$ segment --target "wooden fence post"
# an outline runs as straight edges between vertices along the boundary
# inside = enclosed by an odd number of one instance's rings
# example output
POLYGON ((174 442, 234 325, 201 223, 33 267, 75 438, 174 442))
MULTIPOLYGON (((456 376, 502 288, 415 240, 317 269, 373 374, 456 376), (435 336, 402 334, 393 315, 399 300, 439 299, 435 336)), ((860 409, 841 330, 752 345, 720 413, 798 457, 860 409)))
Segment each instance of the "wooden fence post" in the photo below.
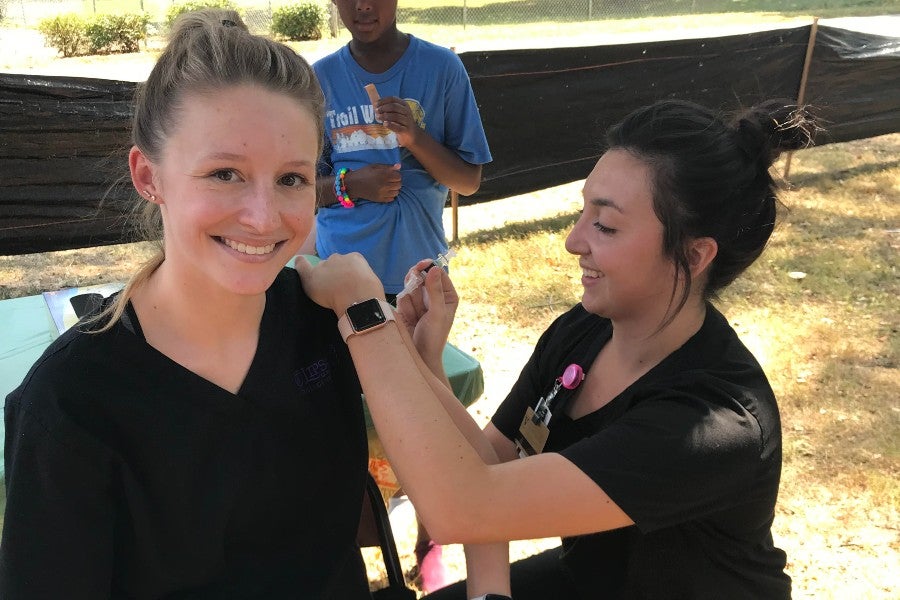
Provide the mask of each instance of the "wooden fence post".
POLYGON ((450 194, 451 204, 452 228, 452 235, 451 242, 455 244, 459 241, 458 230, 458 217, 459 195, 455 190, 451 190, 450 194))
MULTIPOLYGON (((802 105, 805 99, 805 94, 810 66, 816 39, 818 23, 818 17, 814 17, 810 32, 797 98, 797 104, 802 105)), ((794 151, 789 151, 786 156, 783 175, 783 179, 787 180, 789 176, 790 168, 794 151)))
POLYGON ((332 38, 337 38, 339 34, 339 16, 335 6, 333 2, 328 2, 328 17, 330 33, 332 38))

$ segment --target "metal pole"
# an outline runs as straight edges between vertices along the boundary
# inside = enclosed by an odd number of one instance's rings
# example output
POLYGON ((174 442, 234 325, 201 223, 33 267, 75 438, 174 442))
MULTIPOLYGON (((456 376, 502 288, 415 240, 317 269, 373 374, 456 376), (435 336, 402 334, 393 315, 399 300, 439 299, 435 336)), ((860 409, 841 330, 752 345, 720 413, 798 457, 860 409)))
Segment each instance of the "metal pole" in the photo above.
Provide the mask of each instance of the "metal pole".
POLYGON ((467 24, 467 0, 463 0, 463 27, 464 31, 465 31, 467 24))
POLYGON ((593 16, 593 0, 589 0, 588 5, 588 20, 592 20, 593 16))
MULTIPOLYGON (((804 64, 801 77, 797 98, 797 104, 801 105, 804 103, 809 71, 817 34, 818 21, 818 17, 814 17, 808 41, 804 64)), ((788 178, 792 159, 794 152, 790 151, 786 154, 783 177, 786 181, 788 178)))

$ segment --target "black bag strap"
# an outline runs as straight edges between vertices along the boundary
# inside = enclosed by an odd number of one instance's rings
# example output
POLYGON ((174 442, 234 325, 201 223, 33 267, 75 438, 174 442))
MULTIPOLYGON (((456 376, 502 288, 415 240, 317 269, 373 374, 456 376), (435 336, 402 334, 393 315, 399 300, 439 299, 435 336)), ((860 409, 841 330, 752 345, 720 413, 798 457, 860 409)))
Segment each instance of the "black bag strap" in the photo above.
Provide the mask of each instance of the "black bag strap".
POLYGON ((375 522, 383 560, 388 580, 388 586, 372 592, 373 599, 380 600, 415 600, 416 596, 415 592, 407 587, 385 504, 377 484, 371 473, 367 473, 366 482, 366 495, 369 500, 375 522))

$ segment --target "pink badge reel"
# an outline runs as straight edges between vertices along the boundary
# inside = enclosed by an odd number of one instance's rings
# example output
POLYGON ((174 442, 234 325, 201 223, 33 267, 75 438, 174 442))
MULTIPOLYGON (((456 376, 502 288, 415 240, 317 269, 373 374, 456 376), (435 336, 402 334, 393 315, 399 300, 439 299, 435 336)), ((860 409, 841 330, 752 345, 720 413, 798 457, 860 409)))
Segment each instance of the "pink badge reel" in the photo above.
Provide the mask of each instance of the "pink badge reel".
POLYGON ((575 389, 581 382, 585 376, 584 372, 581 366, 573 363, 566 368, 559 380, 563 387, 570 390, 575 389))

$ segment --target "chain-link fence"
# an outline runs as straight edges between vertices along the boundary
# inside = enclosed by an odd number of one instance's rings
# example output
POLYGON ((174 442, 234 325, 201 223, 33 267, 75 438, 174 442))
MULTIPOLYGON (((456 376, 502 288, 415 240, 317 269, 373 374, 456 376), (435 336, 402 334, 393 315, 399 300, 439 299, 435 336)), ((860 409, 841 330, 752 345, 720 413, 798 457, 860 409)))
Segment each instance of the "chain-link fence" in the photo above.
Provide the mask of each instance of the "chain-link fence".
MULTIPOLYGON (((703 11, 713 0, 443 0, 439 1, 419 0, 399 0, 398 21, 403 25, 426 25, 459 27, 549 22, 565 23, 614 18, 672 15, 703 11)), ((164 23, 167 10, 174 4, 180 4, 184 0, 0 0, 6 22, 17 25, 35 26, 41 19, 67 13, 87 15, 104 13, 147 12, 153 23, 164 23)), ((234 0, 248 25, 255 32, 269 31, 273 11, 282 6, 312 1, 321 5, 329 15, 333 4, 328 0, 234 0)), ((715 0, 716 5, 728 5, 721 0, 715 0)))
MULTIPOLYGON (((845 16, 849 14, 896 14, 896 0, 793 0, 789 3, 781 0, 398 0, 398 19, 401 29, 440 43, 463 42, 501 37, 526 46, 532 38, 550 35, 565 46, 566 38, 575 38, 589 29, 602 33, 606 28, 591 28, 592 24, 608 20, 656 18, 651 27, 664 29, 675 23, 677 28, 689 27, 693 16, 743 12, 742 21, 773 21, 789 15, 845 16)), ((0 13, 4 15, 3 25, 34 27, 44 18, 67 13, 91 14, 147 12, 154 27, 150 33, 161 32, 168 9, 186 0, 0 0, 0 13)), ((341 31, 331 0, 232 0, 253 32, 266 34, 270 31, 273 12, 281 6, 313 2, 320 5, 329 17, 325 35, 340 35, 341 31)))

